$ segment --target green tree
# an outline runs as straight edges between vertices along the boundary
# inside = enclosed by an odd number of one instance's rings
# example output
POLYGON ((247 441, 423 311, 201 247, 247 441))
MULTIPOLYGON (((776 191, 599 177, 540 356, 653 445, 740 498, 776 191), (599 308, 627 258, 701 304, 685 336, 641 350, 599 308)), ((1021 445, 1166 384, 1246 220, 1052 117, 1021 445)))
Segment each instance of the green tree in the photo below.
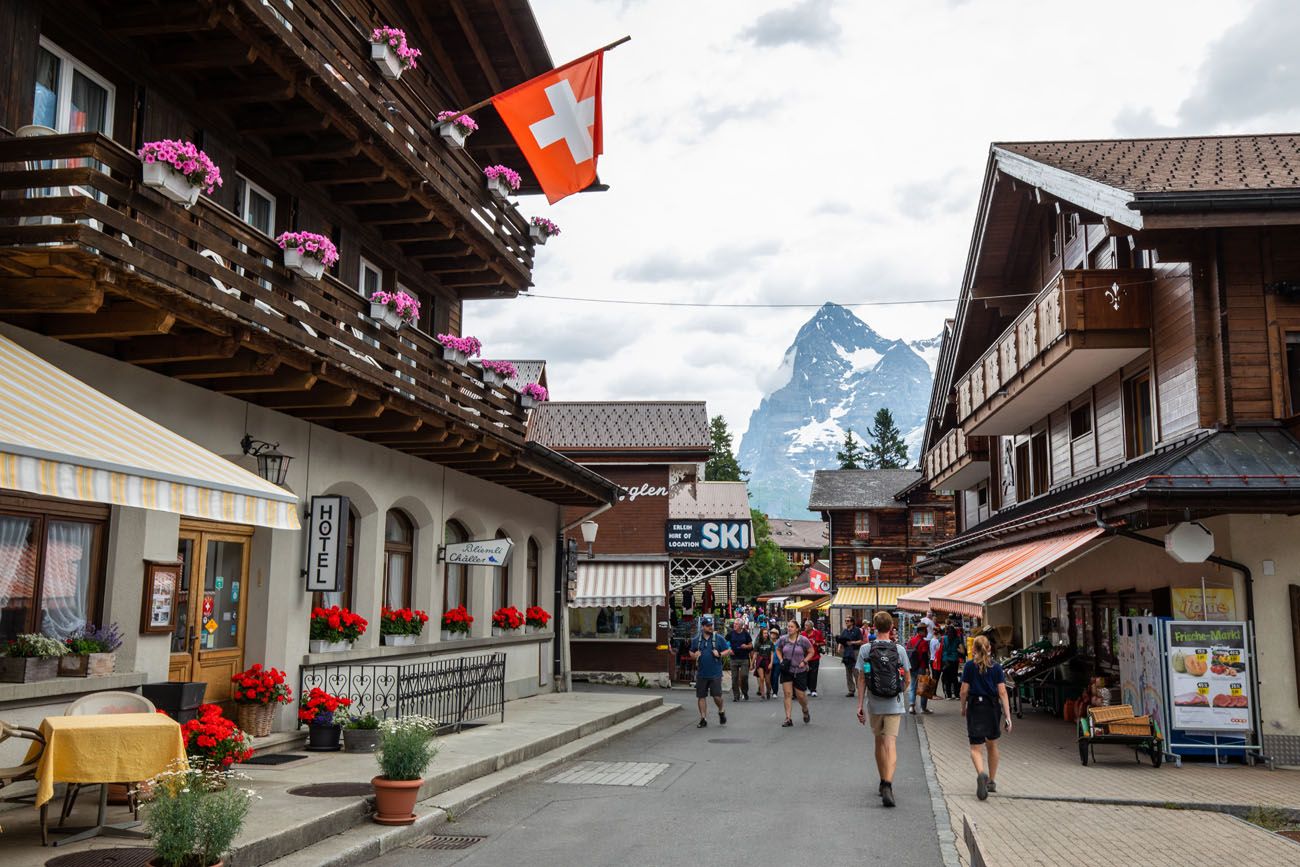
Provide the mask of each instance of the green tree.
POLYGON ((850 427, 846 432, 842 450, 838 451, 836 457, 840 464, 840 469, 860 469, 866 467, 867 454, 863 450, 861 442, 854 437, 852 429, 850 427))
POLYGON ((876 413, 870 433, 871 442, 866 446, 865 466, 869 468, 892 469, 901 469, 906 467, 909 462, 907 447, 894 421, 891 411, 883 406, 876 413))
POLYGON ((760 511, 751 509, 751 521, 755 546, 744 566, 737 573, 737 592, 739 597, 749 599, 789 583, 795 576, 796 570, 772 537, 767 517, 760 511))
POLYGON ((705 481, 744 481, 748 474, 741 469, 733 451, 733 440, 724 417, 720 414, 713 417, 710 422, 711 456, 706 465, 705 474, 705 481))

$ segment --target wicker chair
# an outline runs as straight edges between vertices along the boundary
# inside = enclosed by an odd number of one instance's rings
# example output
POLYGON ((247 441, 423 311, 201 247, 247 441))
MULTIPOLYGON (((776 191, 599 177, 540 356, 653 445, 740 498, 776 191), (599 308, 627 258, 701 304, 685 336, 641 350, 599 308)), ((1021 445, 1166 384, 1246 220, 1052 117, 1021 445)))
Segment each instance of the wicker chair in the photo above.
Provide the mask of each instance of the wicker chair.
MULTIPOLYGON (((155 713, 156 709, 153 703, 147 698, 139 694, 121 691, 103 691, 82 696, 66 708, 64 716, 130 713, 155 713)), ((70 815, 80 790, 86 785, 96 785, 92 784, 70 783, 67 787, 59 821, 60 828, 70 815)), ((128 808, 135 819, 139 814, 138 793, 138 784, 130 781, 127 785, 128 808)))
MULTIPOLYGON (((0 743, 12 738, 32 741, 40 746, 40 750, 29 760, 19 765, 11 767, 0 767, 0 801, 34 798, 33 794, 5 798, 3 790, 19 782, 35 780, 39 762, 45 746, 45 740, 38 730, 26 727, 16 726, 0 721, 0 743)), ((47 804, 40 807, 40 820, 42 839, 42 845, 48 845, 47 812, 47 804)))

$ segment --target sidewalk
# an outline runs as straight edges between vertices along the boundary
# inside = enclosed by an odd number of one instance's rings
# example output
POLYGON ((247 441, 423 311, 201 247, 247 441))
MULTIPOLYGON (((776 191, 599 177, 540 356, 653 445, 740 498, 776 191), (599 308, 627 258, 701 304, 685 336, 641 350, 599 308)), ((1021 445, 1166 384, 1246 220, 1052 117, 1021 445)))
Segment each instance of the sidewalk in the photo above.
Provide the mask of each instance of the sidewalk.
POLYGON ((1107 852, 1142 853, 1141 865, 1183 865, 1204 859, 1207 852, 1249 853, 1249 863, 1293 863, 1300 860, 1300 845, 1236 818, 1259 806, 1280 808, 1300 819, 1300 772, 1186 761, 1180 769, 1168 763, 1155 770, 1147 759, 1136 764, 1132 750, 1116 746, 1097 747, 1098 764, 1081 765, 1072 725, 1033 710, 1014 722, 1013 732, 1001 738, 1002 762, 997 776, 998 792, 982 803, 975 796, 975 776, 958 701, 931 701, 932 715, 918 716, 957 841, 958 855, 963 865, 1052 865, 1081 863, 1107 852), (978 855, 974 859, 966 838, 966 824, 973 826, 978 855))
MULTIPOLYGON (((421 789, 421 801, 416 810, 423 831, 446 818, 448 803, 462 810, 510 782, 605 742, 611 736, 650 722, 673 710, 657 695, 573 692, 537 696, 507 703, 505 723, 493 724, 438 739, 439 752, 421 789)), ((373 754, 309 753, 294 749, 308 758, 278 766, 249 765, 240 768, 260 797, 226 864, 230 867, 254 867, 288 857, 322 840, 353 830, 359 848, 376 854, 384 848, 384 833, 403 837, 409 829, 379 828, 368 821, 370 806, 365 796, 305 797, 288 794, 290 788, 319 783, 368 783, 377 771, 373 754)), ((5 867, 39 867, 55 856, 83 850, 146 846, 148 841, 102 837, 69 847, 41 848, 36 811, 28 806, 0 814, 5 867)), ((69 826, 86 825, 94 821, 95 790, 80 796, 69 826)), ((109 807, 108 821, 126 821, 126 807, 109 807)), ((61 791, 51 810, 57 816, 61 791)), ((312 858, 302 863, 322 864, 322 858, 312 858)), ((330 849, 341 851, 347 848, 341 842, 330 849)))

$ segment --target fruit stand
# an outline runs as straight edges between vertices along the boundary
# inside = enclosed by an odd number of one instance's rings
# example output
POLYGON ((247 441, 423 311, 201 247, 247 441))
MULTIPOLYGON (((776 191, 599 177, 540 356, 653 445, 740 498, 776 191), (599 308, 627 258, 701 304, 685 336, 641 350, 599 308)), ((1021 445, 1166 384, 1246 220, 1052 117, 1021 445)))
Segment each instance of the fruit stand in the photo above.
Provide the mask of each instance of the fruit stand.
POLYGON ((1031 707, 1045 708, 1054 715, 1060 716, 1065 699, 1066 678, 1061 676, 1058 669, 1074 655, 1073 649, 1067 646, 1054 646, 1046 639, 1011 654, 1002 664, 1014 710, 1018 718, 1023 717, 1022 702, 1028 702, 1031 707))

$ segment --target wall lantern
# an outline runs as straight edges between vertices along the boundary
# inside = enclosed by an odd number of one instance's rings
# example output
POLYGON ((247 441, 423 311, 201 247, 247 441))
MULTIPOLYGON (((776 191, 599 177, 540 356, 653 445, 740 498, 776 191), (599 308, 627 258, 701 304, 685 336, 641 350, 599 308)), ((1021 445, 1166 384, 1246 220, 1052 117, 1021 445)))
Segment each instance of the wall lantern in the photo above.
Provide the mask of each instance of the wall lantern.
POLYGON ((871 561, 871 565, 878 578, 882 565, 882 561, 880 557, 874 557, 871 561))
POLYGON ((1212 531, 1199 522, 1184 522, 1176 525, 1165 534, 1164 541, 1166 552, 1178 563, 1203 563, 1214 553, 1214 537, 1212 531))
POLYGON ((598 526, 597 522, 590 520, 582 522, 580 529, 584 541, 588 547, 588 558, 594 558, 594 543, 597 536, 598 526))
POLYGON ((257 474, 264 479, 279 486, 283 486, 292 457, 279 451, 279 443, 271 443, 253 439, 247 432, 242 439, 240 444, 244 454, 253 456, 257 463, 257 474))

